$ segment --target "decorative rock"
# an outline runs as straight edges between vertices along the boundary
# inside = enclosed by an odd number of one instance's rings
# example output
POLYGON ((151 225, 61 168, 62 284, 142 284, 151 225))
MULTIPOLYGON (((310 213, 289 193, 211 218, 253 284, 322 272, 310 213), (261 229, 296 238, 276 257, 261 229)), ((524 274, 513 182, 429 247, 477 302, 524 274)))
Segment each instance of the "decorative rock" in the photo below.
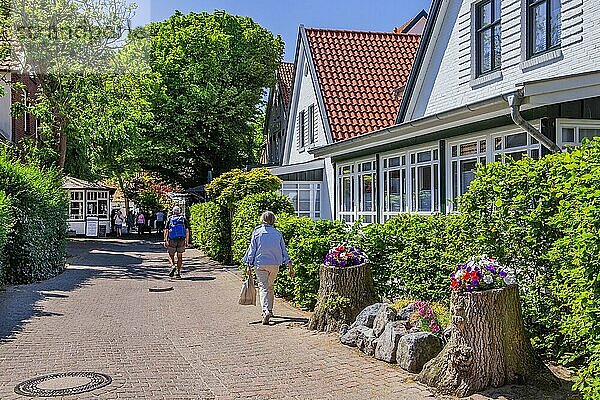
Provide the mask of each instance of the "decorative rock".
POLYGON ((342 336, 346 334, 349 331, 350 327, 348 324, 342 324, 340 327, 339 335, 340 334, 342 336))
POLYGON ((375 318, 381 307, 385 305, 382 303, 376 303, 370 306, 369 306, 362 310, 356 318, 355 322, 352 324, 351 328, 361 325, 367 326, 372 329, 375 318))
POLYGON ((362 325, 360 325, 350 329, 343 335, 340 338, 341 343, 348 346, 355 347, 357 346, 357 341, 359 334, 364 331, 372 331, 371 329, 362 325))
POLYGON ((416 311, 416 306, 415 308, 414 303, 411 303, 400 311, 397 316, 397 320, 408 320, 411 314, 415 311, 416 311))
POLYGON ((386 325, 384 330, 377 340, 377 344, 375 350, 375 358, 390 363, 396 363, 396 355, 398 343, 401 337, 407 334, 406 328, 403 321, 396 321, 394 322, 390 322, 386 325))
POLYGON ((374 334, 372 329, 366 328, 368 329, 363 329, 359 330, 357 337, 356 344, 359 350, 360 350, 367 355, 372 356, 374 355, 377 337, 374 334))
POLYGON ((400 367, 410 372, 416 373, 420 372, 425 364, 439 354, 442 349, 442 342, 438 337, 428 332, 419 332, 415 333, 410 333, 401 337, 399 340, 396 355, 396 359, 400 367))
POLYGON ((384 305, 384 306, 380 308, 374 320, 373 325, 374 332, 377 337, 381 335, 386 328, 387 324, 396 320, 397 312, 394 308, 388 305, 384 305))

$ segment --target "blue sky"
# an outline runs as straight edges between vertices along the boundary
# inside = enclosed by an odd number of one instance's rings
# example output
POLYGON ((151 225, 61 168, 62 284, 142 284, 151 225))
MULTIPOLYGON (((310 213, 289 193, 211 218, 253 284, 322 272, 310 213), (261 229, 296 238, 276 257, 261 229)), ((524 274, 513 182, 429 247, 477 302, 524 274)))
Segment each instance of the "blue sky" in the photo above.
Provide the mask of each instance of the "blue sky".
POLYGON ((286 60, 293 61, 298 29, 300 24, 310 27, 380 31, 391 31, 395 27, 401 25, 423 9, 429 11, 431 0, 306 0, 299 1, 289 0, 162 0, 137 0, 138 10, 137 23, 144 23, 150 20, 157 21, 167 19, 176 9, 183 12, 198 11, 212 11, 216 9, 223 9, 232 14, 248 16, 277 35, 281 35, 286 44, 286 60))

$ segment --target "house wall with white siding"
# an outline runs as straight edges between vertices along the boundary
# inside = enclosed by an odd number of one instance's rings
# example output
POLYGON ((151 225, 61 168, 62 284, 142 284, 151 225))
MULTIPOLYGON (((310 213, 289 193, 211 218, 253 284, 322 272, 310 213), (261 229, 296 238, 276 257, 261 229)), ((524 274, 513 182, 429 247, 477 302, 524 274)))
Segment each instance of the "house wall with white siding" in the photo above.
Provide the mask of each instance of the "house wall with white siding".
POLYGON ((409 107, 407 116, 409 120, 431 115, 464 105, 482 100, 515 90, 516 85, 524 82, 592 71, 600 69, 600 0, 561 0, 561 45, 559 50, 527 60, 525 54, 526 35, 525 30, 525 0, 501 0, 501 25, 502 59, 501 76, 484 82, 473 78, 472 70, 475 59, 471 53, 474 46, 473 21, 474 15, 473 6, 479 2, 474 0, 453 1, 445 0, 442 14, 438 18, 443 18, 444 22, 434 38, 432 51, 421 91, 415 94, 416 102, 409 107))
POLYGON ((318 105, 316 91, 316 78, 306 64, 306 58, 304 50, 299 58, 297 66, 296 79, 300 80, 295 87, 300 90, 294 90, 294 99, 297 95, 297 103, 292 102, 292 106, 290 118, 291 128, 287 131, 292 133, 289 145, 289 156, 284 159, 284 165, 295 164, 306 162, 313 160, 314 156, 308 153, 307 148, 314 146, 321 146, 327 144, 322 115, 318 105), (308 110, 310 106, 314 106, 314 136, 315 140, 313 144, 309 144, 308 131, 308 110), (305 128, 303 132, 300 132, 300 115, 303 110, 305 113, 305 128), (300 135, 304 135, 304 140, 305 146, 301 147, 300 135))

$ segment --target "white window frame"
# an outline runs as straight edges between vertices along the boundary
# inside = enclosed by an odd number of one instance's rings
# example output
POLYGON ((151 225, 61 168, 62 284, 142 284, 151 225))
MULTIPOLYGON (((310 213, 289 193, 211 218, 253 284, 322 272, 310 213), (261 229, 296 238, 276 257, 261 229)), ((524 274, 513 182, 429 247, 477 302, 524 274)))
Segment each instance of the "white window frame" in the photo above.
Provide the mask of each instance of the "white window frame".
POLYGON ((377 164, 375 156, 363 159, 357 160, 336 165, 337 170, 337 219, 341 220, 348 223, 353 223, 360 219, 366 224, 375 223, 377 219, 379 199, 379 193, 377 171, 377 164), (371 205, 371 210, 362 209, 365 203, 364 193, 362 189, 362 184, 367 176, 371 178, 371 188, 372 192, 371 205), (344 210, 344 179, 350 179, 350 187, 351 191, 350 195, 351 203, 350 210, 344 210), (371 164, 369 170, 364 170, 364 164, 371 164), (342 173, 347 169, 349 173, 342 173))
POLYGON ((440 209, 440 163, 439 146, 435 145, 417 149, 407 152, 409 167, 408 181, 409 207, 410 212, 414 214, 422 214, 429 215, 439 213, 440 209), (431 166, 431 176, 430 184, 432 189, 431 210, 423 210, 419 209, 419 201, 417 198, 417 193, 421 183, 419 179, 418 172, 419 168, 428 166, 431 166), (431 161, 418 161, 418 155, 427 152, 431 152, 431 161), (415 180, 413 185, 413 176, 415 180))
POLYGON ((447 171, 446 175, 447 195, 447 208, 448 212, 452 212, 456 211, 456 201, 463 193, 461 193, 463 184, 462 179, 462 175, 460 172, 461 163, 467 161, 477 161, 477 166, 483 162, 487 163, 490 158, 490 148, 488 135, 483 136, 472 136, 455 141, 447 143, 447 171), (477 149, 477 154, 461 155, 461 146, 472 143, 476 143, 477 149), (455 166, 456 164, 456 183, 454 178, 455 166), (454 155, 454 149, 456 149, 456 155, 454 155))
POLYGON ((557 138, 556 142, 558 146, 564 149, 568 146, 577 146, 581 144, 581 139, 579 133, 580 129, 600 129, 600 120, 569 119, 558 119, 556 125, 556 134, 557 138), (563 128, 568 128, 574 129, 574 142, 563 142, 562 133, 563 128))
POLYGON ((381 158, 381 172, 383 177, 380 192, 382 196, 382 216, 384 222, 393 217, 403 213, 407 213, 409 209, 408 174, 408 165, 406 152, 401 154, 392 154, 381 158), (390 189, 391 183, 390 174, 394 172, 399 172, 400 176, 400 211, 393 211, 392 208, 390 189), (390 160, 398 159, 398 165, 391 166, 390 160))
POLYGON ((69 194, 69 219, 74 220, 83 221, 85 217, 86 208, 85 203, 85 192, 82 190, 71 190, 69 194), (81 206, 76 208, 81 209, 81 213, 77 215, 72 214, 72 210, 75 208, 73 204, 78 204, 81 206), (79 199, 75 199, 73 198, 75 194, 81 195, 79 199))
MULTIPOLYGON (((542 146, 534 140, 532 136, 528 134, 528 141, 526 146, 522 146, 506 149, 504 137, 515 134, 524 133, 524 131, 516 127, 498 132, 497 130, 488 130, 474 134, 464 135, 453 141, 448 141, 446 147, 446 196, 447 202, 446 207, 448 212, 456 212, 456 206, 454 203, 452 162, 476 157, 474 155, 460 156, 460 145, 477 141, 478 143, 478 153, 477 157, 481 160, 485 153, 486 164, 491 163, 496 161, 496 155, 500 156, 521 151, 527 151, 528 158, 533 156, 537 150, 538 158, 541 157, 542 146), (502 140, 502 150, 496 150, 495 144, 496 137, 502 140), (486 140, 486 152, 481 151, 481 142, 486 140), (457 146, 457 157, 452 156, 452 150, 453 146, 457 146)), ((504 163, 511 159, 503 156, 500 161, 504 163)), ((541 124, 533 124, 539 129, 541 124)), ((457 169, 460 164, 457 163, 457 169)))
POLYGON ((295 212, 298 217, 308 217, 314 220, 321 219, 322 213, 322 194, 323 182, 317 181, 283 181, 281 189, 281 193, 287 196, 287 192, 295 191, 297 202, 294 202, 294 199, 288 195, 294 204, 295 212), (310 191, 310 210, 299 210, 300 198, 300 191, 310 191), (301 185, 305 185, 309 188, 302 188, 301 185))
POLYGON ((110 207, 110 199, 107 191, 101 191, 87 190, 85 197, 86 201, 85 203, 86 217, 97 217, 100 219, 109 219, 110 207), (99 205, 100 201, 106 201, 107 209, 106 214, 100 214, 100 209, 99 205), (89 212, 89 204, 96 204, 96 212, 94 213, 89 212))
POLYGON ((488 159, 488 162, 502 161, 504 164, 511 159, 507 157, 502 157, 503 155, 507 155, 513 153, 526 152, 528 157, 539 159, 541 156, 542 147, 540 143, 528 133, 518 129, 516 132, 513 131, 505 133, 495 134, 491 136, 491 140, 488 144, 493 154, 491 159, 488 159), (527 134, 527 144, 520 146, 507 149, 505 145, 507 136, 515 135, 518 134, 527 134), (496 140, 501 139, 502 149, 496 149, 496 140))

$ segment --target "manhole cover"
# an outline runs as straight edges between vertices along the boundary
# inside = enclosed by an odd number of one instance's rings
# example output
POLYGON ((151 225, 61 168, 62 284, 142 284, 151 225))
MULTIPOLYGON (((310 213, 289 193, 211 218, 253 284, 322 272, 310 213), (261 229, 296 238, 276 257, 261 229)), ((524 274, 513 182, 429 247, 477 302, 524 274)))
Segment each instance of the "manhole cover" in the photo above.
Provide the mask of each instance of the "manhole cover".
POLYGON ((109 385, 112 381, 111 377, 101 373, 91 372, 67 372, 47 375, 30 379, 17 385, 14 390, 16 394, 32 397, 46 397, 65 396, 79 394, 89 392, 109 385))

